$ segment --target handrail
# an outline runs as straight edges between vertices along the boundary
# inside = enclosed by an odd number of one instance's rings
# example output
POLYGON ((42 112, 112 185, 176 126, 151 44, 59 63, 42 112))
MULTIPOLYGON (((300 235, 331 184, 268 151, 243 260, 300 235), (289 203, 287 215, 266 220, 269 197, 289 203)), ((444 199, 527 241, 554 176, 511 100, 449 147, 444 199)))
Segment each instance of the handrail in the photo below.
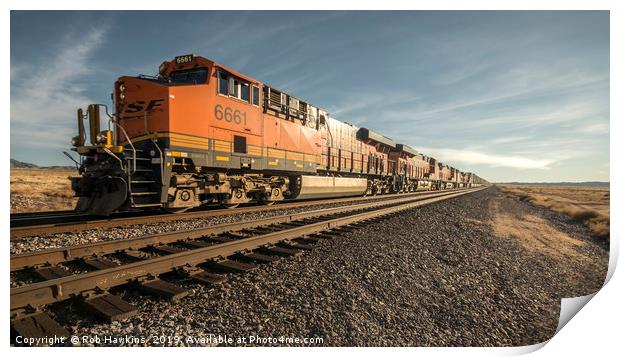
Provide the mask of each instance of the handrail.
MULTIPOLYGON (((121 130, 132 150, 132 159, 133 173, 130 167, 125 168, 123 164, 122 160, 119 159, 121 165, 121 169, 126 172, 129 177, 136 171, 136 150, 130 138, 127 134, 125 130, 117 121, 114 115, 111 115, 108 110, 108 106, 104 104, 98 104, 104 107, 106 115, 109 117, 108 128, 110 122, 114 123, 115 127, 121 130)), ((116 131, 114 131, 114 145, 118 144, 118 136, 116 135, 116 131)))
MULTIPOLYGON (((163 153, 161 149, 155 140, 154 141, 151 134, 150 136, 150 132, 148 129, 147 115, 147 111, 145 110, 143 115, 145 132, 150 138, 151 141, 159 152, 160 161, 159 166, 160 164, 160 178, 162 185, 164 182, 164 175, 163 170, 164 172, 164 166, 163 153)), ((134 166, 135 164, 135 158, 134 160, 134 166)))

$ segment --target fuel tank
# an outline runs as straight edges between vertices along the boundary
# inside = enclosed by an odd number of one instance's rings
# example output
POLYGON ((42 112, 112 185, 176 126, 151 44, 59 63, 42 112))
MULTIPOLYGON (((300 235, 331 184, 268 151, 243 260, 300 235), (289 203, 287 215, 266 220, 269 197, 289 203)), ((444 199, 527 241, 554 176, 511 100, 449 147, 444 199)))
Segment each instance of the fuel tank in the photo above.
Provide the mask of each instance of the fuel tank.
POLYGON ((354 178, 332 177, 302 175, 299 177, 297 191, 292 198, 301 199, 327 198, 330 197, 355 196, 361 196, 367 191, 367 179, 363 178, 354 178))

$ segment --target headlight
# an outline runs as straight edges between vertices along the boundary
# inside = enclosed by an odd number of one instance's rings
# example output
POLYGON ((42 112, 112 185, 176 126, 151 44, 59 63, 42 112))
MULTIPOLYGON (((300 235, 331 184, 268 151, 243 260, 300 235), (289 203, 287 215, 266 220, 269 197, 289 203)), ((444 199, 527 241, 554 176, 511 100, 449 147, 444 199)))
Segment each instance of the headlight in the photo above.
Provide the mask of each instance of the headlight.
POLYGON ((78 147, 79 145, 79 138, 80 137, 76 136, 71 139, 71 145, 75 147, 78 147))
POLYGON ((124 83, 119 85, 119 96, 121 101, 122 101, 126 98, 126 94, 125 93, 126 87, 124 83))

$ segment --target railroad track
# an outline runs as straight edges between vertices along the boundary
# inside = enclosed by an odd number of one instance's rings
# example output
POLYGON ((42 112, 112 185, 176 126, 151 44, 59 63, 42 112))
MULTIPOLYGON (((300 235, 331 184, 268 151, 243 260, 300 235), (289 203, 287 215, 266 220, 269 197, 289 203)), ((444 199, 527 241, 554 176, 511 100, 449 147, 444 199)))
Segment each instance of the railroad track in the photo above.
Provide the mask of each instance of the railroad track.
POLYGON ((397 196, 392 199, 267 218, 253 221, 219 225, 200 229, 150 235, 130 239, 48 250, 11 256, 11 273, 25 273, 37 276, 41 281, 25 286, 11 289, 11 334, 30 337, 68 336, 68 332, 45 312, 45 306, 71 299, 79 303, 89 312, 105 321, 110 322, 130 317, 138 312, 135 307, 110 291, 119 288, 136 289, 142 293, 177 300, 187 295, 188 291, 173 283, 175 279, 188 279, 198 283, 215 284, 226 279, 226 273, 239 273, 254 269, 260 264, 270 262, 282 257, 313 249, 318 242, 375 222, 401 211, 475 192, 482 189, 468 189, 419 195, 397 196), (70 264, 81 266, 75 272, 68 268, 70 264))
POLYGON ((10 240, 16 240, 46 234, 77 232, 100 228, 112 228, 132 225, 179 221, 218 216, 226 216, 311 206, 349 202, 353 203, 374 200, 389 199, 396 196, 401 197, 412 195, 421 195, 430 194, 437 191, 421 191, 407 194, 392 194, 380 196, 352 197, 321 200, 286 201, 272 206, 254 205, 233 209, 220 208, 173 214, 145 212, 122 212, 105 219, 94 216, 79 214, 72 211, 15 214, 11 214, 11 223, 10 240))

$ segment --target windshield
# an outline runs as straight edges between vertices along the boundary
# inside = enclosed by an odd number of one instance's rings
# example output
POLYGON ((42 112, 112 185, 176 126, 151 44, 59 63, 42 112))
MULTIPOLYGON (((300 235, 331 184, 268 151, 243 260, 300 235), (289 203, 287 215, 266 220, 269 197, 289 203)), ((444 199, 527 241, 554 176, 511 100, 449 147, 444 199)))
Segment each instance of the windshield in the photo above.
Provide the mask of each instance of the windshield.
POLYGON ((206 83, 208 73, 207 69, 201 68, 203 69, 196 69, 177 71, 171 73, 169 78, 169 83, 172 85, 195 84, 202 84, 206 83))

